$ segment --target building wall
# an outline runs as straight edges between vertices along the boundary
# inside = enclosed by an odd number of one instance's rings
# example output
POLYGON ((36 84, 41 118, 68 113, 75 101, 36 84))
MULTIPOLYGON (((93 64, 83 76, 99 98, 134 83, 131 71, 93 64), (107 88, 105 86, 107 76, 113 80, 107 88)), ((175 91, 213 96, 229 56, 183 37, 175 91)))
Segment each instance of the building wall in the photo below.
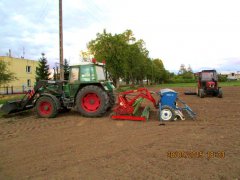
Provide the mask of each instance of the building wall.
POLYGON ((10 83, 3 85, 6 86, 13 86, 15 90, 16 89, 22 90, 23 89, 23 85, 26 89, 28 89, 35 85, 33 84, 36 82, 35 77, 36 67, 37 67, 39 62, 37 61, 26 59, 16 58, 5 56, 0 56, 0 60, 7 62, 9 66, 8 67, 9 70, 14 73, 17 78, 18 79, 10 82, 10 83))
POLYGON ((240 73, 239 72, 235 73, 234 72, 229 74, 228 73, 227 78, 230 80, 239 80, 240 78, 240 73))

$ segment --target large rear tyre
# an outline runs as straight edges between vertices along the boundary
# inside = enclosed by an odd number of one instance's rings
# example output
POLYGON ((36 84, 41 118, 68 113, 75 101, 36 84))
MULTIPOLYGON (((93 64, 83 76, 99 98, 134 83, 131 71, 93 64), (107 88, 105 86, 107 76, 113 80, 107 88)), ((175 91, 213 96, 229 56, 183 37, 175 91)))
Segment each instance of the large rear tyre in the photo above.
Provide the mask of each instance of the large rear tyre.
POLYGON ((163 106, 161 112, 160 111, 161 120, 166 121, 171 121, 175 119, 175 113, 173 109, 171 107, 167 106, 163 106))
POLYGON ((109 97, 106 91, 105 91, 100 87, 93 85, 89 85, 84 87, 78 92, 75 102, 77 107, 78 112, 80 112, 83 116, 90 117, 98 117, 102 116, 106 113, 107 109, 109 106, 109 97))
POLYGON ((52 118, 56 117, 56 116, 58 113, 58 99, 54 99, 48 96, 43 96, 39 98, 36 103, 35 108, 36 112, 39 117, 48 118, 52 118))

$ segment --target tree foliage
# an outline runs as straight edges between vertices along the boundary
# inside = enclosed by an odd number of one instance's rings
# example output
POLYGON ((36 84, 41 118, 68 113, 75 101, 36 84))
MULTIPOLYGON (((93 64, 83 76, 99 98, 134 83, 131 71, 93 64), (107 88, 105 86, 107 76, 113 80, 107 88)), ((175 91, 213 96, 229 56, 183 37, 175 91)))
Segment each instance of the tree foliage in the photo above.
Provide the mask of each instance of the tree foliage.
POLYGON ((119 79, 119 78, 123 77, 123 75, 125 72, 124 66, 125 60, 126 55, 127 43, 123 34, 118 34, 112 35, 111 33, 107 33, 105 29, 102 34, 98 33, 96 39, 89 42, 88 47, 91 52, 97 60, 105 60, 106 62, 106 68, 112 77, 115 83, 117 84, 119 79))
POLYGON ((164 67, 163 63, 161 59, 154 59, 153 61, 154 67, 153 65, 154 69, 153 67, 154 78, 154 82, 158 84, 159 83, 165 82, 163 81, 166 80, 166 71, 164 67))
POLYGON ((184 64, 181 64, 180 69, 178 75, 180 77, 183 79, 194 79, 194 74, 190 65, 189 65, 187 69, 184 64))
POLYGON ((227 80, 227 75, 218 74, 218 78, 219 82, 226 82, 227 80))
POLYGON ((149 53, 145 46, 145 42, 142 40, 136 40, 131 30, 127 30, 120 34, 115 34, 107 33, 105 29, 102 33, 98 33, 96 38, 88 43, 88 48, 97 60, 106 60, 106 68, 112 77, 115 84, 118 86, 118 81, 120 78, 124 80, 128 83, 136 84, 142 83, 143 80, 151 81, 155 81, 156 84, 164 80, 166 71, 161 60, 156 58, 156 61, 150 59, 148 56, 149 53))
POLYGON ((64 80, 68 80, 69 78, 69 69, 70 71, 69 63, 67 59, 64 59, 64 80))
MULTIPOLYGON (((69 80, 69 74, 70 68, 69 63, 67 59, 64 59, 63 70, 64 68, 64 80, 69 80)), ((59 63, 55 63, 55 67, 53 67, 53 79, 56 80, 60 80, 60 70, 59 63)))
POLYGON ((44 53, 40 54, 43 56, 39 59, 39 64, 37 68, 36 69, 36 81, 43 80, 49 80, 49 76, 51 73, 49 71, 49 66, 47 60, 47 58, 46 58, 44 53))
POLYGON ((170 73, 169 76, 170 82, 173 83, 189 83, 194 82, 196 81, 196 77, 195 77, 191 67, 190 64, 187 69, 184 64, 181 64, 180 67, 178 74, 176 75, 170 73))
POLYGON ((8 66, 8 64, 2 60, 0 60, 0 86, 4 84, 8 83, 16 79, 18 78, 16 78, 14 73, 9 71, 8 66))

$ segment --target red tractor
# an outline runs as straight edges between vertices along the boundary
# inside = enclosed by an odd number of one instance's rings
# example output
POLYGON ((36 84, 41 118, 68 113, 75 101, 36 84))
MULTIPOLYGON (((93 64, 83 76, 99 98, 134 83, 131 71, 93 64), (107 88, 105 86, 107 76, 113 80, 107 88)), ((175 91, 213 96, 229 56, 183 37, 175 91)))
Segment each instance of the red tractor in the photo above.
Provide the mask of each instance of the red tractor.
POLYGON ((198 73, 197 72, 198 80, 198 84, 196 92, 197 94, 200 98, 204 98, 207 95, 217 96, 217 97, 221 98, 223 97, 223 93, 221 87, 218 86, 218 78, 216 70, 204 70, 198 73))

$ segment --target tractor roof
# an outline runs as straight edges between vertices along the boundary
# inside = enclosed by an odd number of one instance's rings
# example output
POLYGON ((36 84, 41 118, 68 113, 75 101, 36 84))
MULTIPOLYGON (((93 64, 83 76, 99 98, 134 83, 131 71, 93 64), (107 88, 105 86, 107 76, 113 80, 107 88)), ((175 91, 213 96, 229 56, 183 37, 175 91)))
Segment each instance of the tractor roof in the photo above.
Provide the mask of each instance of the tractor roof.
POLYGON ((106 65, 104 63, 100 63, 98 62, 94 63, 90 62, 79 62, 81 63, 71 65, 72 68, 72 66, 76 66, 89 65, 95 65, 93 64, 97 65, 101 65, 100 66, 106 65))
POLYGON ((216 70, 202 70, 202 72, 216 72, 216 70))

